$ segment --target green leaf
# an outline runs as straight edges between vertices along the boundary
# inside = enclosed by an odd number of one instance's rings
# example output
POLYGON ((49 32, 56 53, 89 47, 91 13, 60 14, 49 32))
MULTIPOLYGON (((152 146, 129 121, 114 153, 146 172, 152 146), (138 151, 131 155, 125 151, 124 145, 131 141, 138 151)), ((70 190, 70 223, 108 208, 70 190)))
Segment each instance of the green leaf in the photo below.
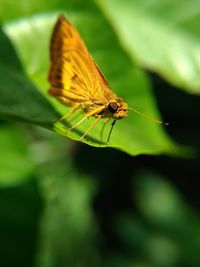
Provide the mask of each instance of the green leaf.
POLYGON ((26 76, 19 61, 14 48, 4 33, 0 29, 0 41, 2 48, 0 51, 0 78, 1 82, 0 89, 0 117, 3 119, 9 119, 21 121, 38 124, 47 127, 51 127, 50 121, 55 120, 58 116, 56 112, 52 107, 48 101, 41 95, 32 83, 26 76))
MULTIPOLYGON (((176 188, 163 177, 148 170, 143 170, 134 177, 134 184, 136 181, 136 187, 133 193, 134 199, 136 199, 136 205, 147 221, 151 223, 155 230, 157 226, 160 234, 162 233, 173 242, 176 241, 176 246, 178 246, 178 250, 176 252, 180 253, 180 251, 186 266, 199 266, 200 264, 199 250, 200 242, 200 221, 198 212, 191 208, 185 201, 185 196, 180 195, 179 189, 176 188)), ((159 259, 159 255, 165 256, 165 263, 169 258, 169 260, 174 258, 169 255, 164 255, 168 250, 162 251, 165 253, 159 253, 160 243, 157 242, 148 247, 159 259)), ((165 266, 173 266, 170 263, 165 266)))
POLYGON ((1 150, 0 171, 0 187, 4 187, 10 185, 15 185, 23 182, 30 178, 30 176, 33 172, 34 168, 34 164, 27 150, 26 143, 20 130, 13 126, 6 126, 2 125, 0 129, 0 146, 1 150))
MULTIPOLYGON (((156 118, 160 118, 151 90, 149 81, 144 72, 134 66, 130 59, 120 46, 114 33, 102 15, 96 7, 89 2, 84 4, 87 8, 79 10, 75 5, 66 6, 65 11, 67 16, 79 30, 91 53, 100 67, 103 71, 114 91, 128 102, 129 106, 137 109, 147 114, 156 118)), ((92 118, 73 131, 66 132, 67 127, 54 121, 59 117, 50 104, 36 89, 23 73, 17 69, 14 71, 4 66, 4 62, 0 62, 2 73, 0 111, 1 116, 9 117, 10 112, 18 118, 52 128, 57 132, 74 140, 79 140, 81 136, 94 119, 92 118), (2 107, 1 102, 7 101, 2 107)), ((18 6, 16 13, 17 18, 8 23, 4 23, 4 29, 12 42, 27 74, 32 81, 41 91, 43 95, 47 98, 47 89, 49 86, 47 82, 47 76, 49 65, 49 42, 53 24, 55 23, 58 13, 45 13, 23 18, 18 18, 21 14, 18 6)), ((160 125, 155 124, 140 117, 135 114, 130 112, 128 118, 117 122, 112 134, 110 142, 106 144, 108 133, 110 129, 110 124, 106 125, 106 129, 103 136, 103 142, 100 137, 100 133, 103 125, 103 121, 98 124, 86 137, 83 141, 88 144, 99 147, 112 147, 120 149, 132 155, 144 153, 152 154, 165 153, 176 153, 177 149, 160 125)), ((68 111, 68 107, 63 106, 55 100, 48 98, 60 113, 64 114, 68 111)), ((83 117, 83 114, 76 119, 79 120, 83 117)))
POLYGON ((132 0, 120 1, 122 0, 99 0, 98 3, 104 13, 111 23, 122 45, 133 60, 153 71, 157 72, 173 84, 192 93, 200 94, 200 50, 199 46, 200 32, 199 22, 200 18, 200 3, 198 0, 190 1, 174 1, 168 0, 164 1, 132 0))
POLYGON ((14 185, 8 188, 0 188, 0 221, 1 251, 1 255, 0 262, 1 266, 18 266, 23 267, 30 266, 34 266, 33 262, 35 255, 35 250, 37 246, 38 242, 38 227, 41 216, 43 205, 43 201, 40 196, 38 187, 35 180, 29 180, 29 182, 19 185, 14 185))
POLYGON ((46 207, 41 224, 41 233, 38 260, 38 266, 58 266, 60 261, 65 266, 96 266, 97 256, 96 247, 94 246, 96 234, 96 225, 93 219, 93 211, 91 206, 92 198, 96 189, 96 181, 80 172, 77 172, 72 164, 64 163, 60 163, 55 161, 51 163, 49 168, 42 172, 41 187, 43 193, 43 197, 46 201, 46 207))

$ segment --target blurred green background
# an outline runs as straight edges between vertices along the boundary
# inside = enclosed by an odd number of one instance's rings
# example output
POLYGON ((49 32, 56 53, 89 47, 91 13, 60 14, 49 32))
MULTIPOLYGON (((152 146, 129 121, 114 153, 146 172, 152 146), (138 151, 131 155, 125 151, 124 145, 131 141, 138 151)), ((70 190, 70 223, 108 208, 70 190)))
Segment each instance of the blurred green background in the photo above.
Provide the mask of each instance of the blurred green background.
MULTIPOLYGON (((0 19, 2 23, 2 32, 0 36, 0 119, 0 266, 41 267, 200 267, 200 224, 199 211, 200 205, 199 182, 200 171, 199 118, 200 112, 199 83, 200 5, 199 1, 146 1, 129 0, 87 1, 21 1, 1 0, 0 11, 0 19), (156 114, 161 113, 164 120, 170 121, 170 126, 163 129, 154 130, 148 123, 141 118, 134 118, 132 128, 139 126, 140 135, 128 136, 128 143, 123 143, 123 128, 116 129, 116 143, 124 146, 127 153, 111 148, 97 148, 67 139, 45 128, 52 128, 51 122, 58 115, 47 100, 47 83, 48 61, 42 57, 48 55, 46 34, 43 17, 50 18, 52 26, 56 17, 61 12, 76 20, 84 16, 82 29, 89 26, 93 17, 98 24, 103 19, 102 32, 94 32, 94 37, 88 37, 88 43, 112 85, 127 86, 133 89, 124 94, 128 100, 131 94, 139 105, 144 103, 156 114), (116 59, 102 60, 100 54, 106 52, 104 45, 105 32, 110 32, 119 47, 116 59), (182 155, 174 156, 172 144, 188 147, 182 155), (131 142, 135 143, 138 156, 132 157, 131 142), (126 71, 127 63, 134 68, 134 72, 126 71), (122 78, 116 73, 123 68, 125 70, 122 78), (144 93, 137 99, 140 90, 139 84, 144 93), (91 41, 98 37, 99 45, 91 41), (25 24, 31 20, 31 29, 25 24), (42 25, 40 34, 36 25, 42 25)), ((52 102, 55 108, 61 112, 60 104, 52 102)), ((84 34, 87 40, 87 28, 84 34)))

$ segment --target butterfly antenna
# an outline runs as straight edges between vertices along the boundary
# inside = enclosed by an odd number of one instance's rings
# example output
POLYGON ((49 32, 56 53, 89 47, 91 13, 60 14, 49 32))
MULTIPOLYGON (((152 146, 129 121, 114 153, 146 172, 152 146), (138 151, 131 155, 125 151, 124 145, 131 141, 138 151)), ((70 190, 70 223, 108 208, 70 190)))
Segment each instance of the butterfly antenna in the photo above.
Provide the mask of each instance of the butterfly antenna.
POLYGON ((168 122, 164 122, 160 120, 155 119, 137 110, 129 107, 128 109, 138 114, 139 115, 144 117, 155 122, 156 123, 165 125, 169 125, 169 123, 168 122))

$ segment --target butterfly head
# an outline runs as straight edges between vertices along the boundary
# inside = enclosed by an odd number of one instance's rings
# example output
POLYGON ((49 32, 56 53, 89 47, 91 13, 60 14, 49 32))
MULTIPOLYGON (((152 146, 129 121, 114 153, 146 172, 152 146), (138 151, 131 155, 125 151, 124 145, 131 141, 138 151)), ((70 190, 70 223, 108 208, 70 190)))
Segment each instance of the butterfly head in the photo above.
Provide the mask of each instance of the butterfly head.
POLYGON ((108 103, 107 108, 108 111, 114 119, 121 119, 128 116, 128 107, 127 103, 123 102, 122 99, 118 98, 114 100, 112 100, 108 103))

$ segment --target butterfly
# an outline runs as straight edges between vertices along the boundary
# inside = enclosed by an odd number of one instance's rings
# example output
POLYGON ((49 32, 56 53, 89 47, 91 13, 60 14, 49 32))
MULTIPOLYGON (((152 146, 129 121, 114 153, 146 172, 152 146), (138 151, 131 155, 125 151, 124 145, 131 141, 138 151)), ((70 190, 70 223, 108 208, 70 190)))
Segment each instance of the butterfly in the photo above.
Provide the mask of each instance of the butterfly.
MULTIPOLYGON (((113 92, 101 71, 89 53, 85 44, 74 26, 61 14, 58 18, 53 30, 50 47, 50 58, 51 64, 48 79, 51 85, 48 93, 65 105, 71 106, 71 108, 67 114, 59 119, 62 120, 67 118, 78 110, 82 110, 84 114, 83 118, 67 130, 72 130, 81 124, 88 118, 95 117, 94 121, 93 121, 80 138, 81 141, 88 133, 103 117, 106 124, 111 119, 113 119, 111 130, 108 137, 108 142, 110 137, 111 132, 116 120, 124 118, 128 116, 128 108, 140 114, 149 118, 148 116, 138 111, 128 107, 128 104, 125 102, 113 92)), ((161 123, 161 122, 156 120, 156 122, 161 123)))

